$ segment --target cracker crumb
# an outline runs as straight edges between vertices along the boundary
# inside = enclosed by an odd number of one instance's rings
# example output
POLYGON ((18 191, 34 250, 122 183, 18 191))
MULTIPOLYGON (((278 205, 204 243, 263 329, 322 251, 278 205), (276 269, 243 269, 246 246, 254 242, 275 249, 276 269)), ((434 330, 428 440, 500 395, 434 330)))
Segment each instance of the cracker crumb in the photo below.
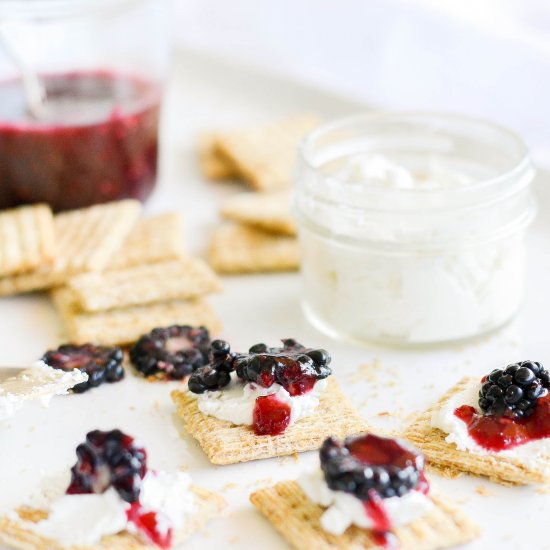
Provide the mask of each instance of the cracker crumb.
POLYGON ((189 465, 181 465, 180 467, 179 465, 179 470, 185 472, 189 471, 190 468, 189 465))
POLYGON ((359 365, 353 373, 349 377, 351 382, 357 382, 361 381, 365 379, 372 383, 378 381, 379 377, 378 372, 381 368, 381 365, 379 359, 375 358, 372 363, 366 363, 359 365))
POLYGON ((257 479, 248 485, 252 487, 258 486, 271 485, 275 484, 274 483, 273 478, 270 476, 266 478, 257 479))
POLYGON ((229 482, 224 485, 221 490, 224 492, 230 490, 234 489, 238 487, 238 484, 231 482, 229 482))
POLYGON ((296 452, 291 455, 295 462, 298 463, 300 462, 300 457, 298 453, 296 452))
POLYGON ((382 417, 392 416, 391 415, 391 413, 387 411, 382 411, 377 414, 377 416, 382 417))
POLYGON ((475 492, 480 495, 483 496, 494 496, 495 493, 486 487, 482 485, 475 487, 475 492))

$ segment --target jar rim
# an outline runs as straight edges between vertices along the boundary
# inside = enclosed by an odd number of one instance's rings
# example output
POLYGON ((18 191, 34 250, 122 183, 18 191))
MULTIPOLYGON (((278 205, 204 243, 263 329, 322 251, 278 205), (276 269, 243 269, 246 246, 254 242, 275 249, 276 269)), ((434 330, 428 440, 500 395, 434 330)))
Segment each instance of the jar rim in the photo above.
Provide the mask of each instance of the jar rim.
MULTIPOLYGON (((425 119, 429 121, 452 122, 464 123, 493 131, 508 139, 517 149, 517 161, 508 169, 492 177, 481 179, 472 184, 450 188, 409 188, 381 187, 369 186, 368 193, 384 196, 404 197, 435 196, 443 194, 447 196, 460 196, 483 193, 509 180, 532 179, 534 171, 527 147, 525 143, 518 134, 506 127, 481 118, 448 112, 430 111, 412 111, 380 111, 357 114, 339 118, 321 125, 310 132, 303 138, 298 148, 298 159, 308 171, 318 172, 319 168, 312 160, 313 153, 312 149, 319 140, 333 132, 344 129, 360 123, 395 122, 408 119, 425 119), (523 179, 524 174, 529 177, 523 179)), ((343 184, 349 183, 348 179, 332 174, 326 178, 333 182, 343 184)))
POLYGON ((0 20, 37 20, 60 19, 68 19, 74 17, 96 15, 102 15, 120 11, 127 6, 140 3, 146 0, 3 0, 0 4, 0 20))

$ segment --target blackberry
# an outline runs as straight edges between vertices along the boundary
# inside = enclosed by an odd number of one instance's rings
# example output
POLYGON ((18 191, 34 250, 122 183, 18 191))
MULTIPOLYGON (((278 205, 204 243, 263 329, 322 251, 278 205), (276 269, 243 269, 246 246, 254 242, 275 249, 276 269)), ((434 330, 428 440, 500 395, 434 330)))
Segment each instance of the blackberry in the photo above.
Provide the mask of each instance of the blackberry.
POLYGON ((230 373, 222 370, 217 370, 210 366, 204 366, 199 368, 189 377, 188 386, 191 392, 198 394, 204 393, 206 391, 212 391, 219 390, 226 386, 231 382, 230 373))
POLYGON ((327 378, 331 373, 330 365, 331 358, 328 352, 324 350, 307 348, 292 339, 284 339, 282 348, 270 348, 264 344, 257 344, 251 347, 248 354, 237 354, 233 360, 237 374, 242 380, 255 383, 264 387, 270 387, 273 383, 277 383, 284 387, 291 395, 300 395, 310 390, 317 380, 327 378))
POLYGON ((350 493, 363 501, 378 498, 400 497, 414 489, 421 490, 426 482, 423 473, 425 461, 423 455, 403 441, 367 434, 362 436, 346 438, 342 444, 332 437, 325 440, 320 450, 321 467, 329 489, 350 493))
POLYGON ((525 361, 509 365, 504 369, 495 369, 487 376, 483 378, 479 396, 479 406, 486 415, 502 416, 514 419, 525 418, 533 414, 539 399, 547 395, 550 387, 550 375, 539 362, 525 361))
POLYGON ((231 352, 229 344, 221 339, 213 341, 210 348, 210 362, 209 369, 204 369, 193 374, 189 380, 189 389, 195 393, 203 393, 204 391, 220 389, 230 383, 229 373, 235 371, 240 379, 246 382, 252 382, 264 387, 270 387, 273 383, 277 383, 284 387, 291 395, 300 395, 310 390, 316 381, 328 377, 331 373, 329 366, 331 358, 327 351, 320 349, 311 349, 303 346, 292 339, 284 339, 282 348, 269 348, 266 344, 260 343, 251 347, 248 353, 238 354, 231 352))
POLYGON ((88 375, 88 380, 73 387, 72 391, 78 393, 84 392, 105 382, 116 382, 124 378, 125 372, 122 365, 123 359, 123 354, 121 349, 117 347, 105 347, 89 344, 79 345, 65 344, 54 350, 47 351, 41 359, 45 363, 51 367, 66 371, 71 371, 76 368, 88 375))
POLYGON ((209 351, 210 365, 200 367, 193 372, 188 381, 188 386, 191 392, 199 394, 208 391, 212 391, 219 390, 228 385, 231 380, 230 374, 234 369, 233 363, 235 354, 231 353, 229 344, 225 341, 221 340, 215 340, 211 343, 209 351))
POLYGON ((88 433, 85 441, 76 448, 77 461, 71 470, 71 482, 67 490, 67 494, 78 494, 103 493, 111 486, 116 489, 122 499, 130 503, 138 501, 142 480, 147 471, 146 460, 146 451, 141 447, 135 444, 134 439, 119 430, 115 429, 107 432, 96 430, 88 433))
POLYGON ((178 380, 183 379, 198 368, 207 365, 209 361, 208 352, 210 341, 208 330, 202 326, 197 328, 186 325, 174 325, 166 328, 156 328, 149 333, 140 337, 130 351, 130 358, 136 369, 146 376, 162 373, 168 378, 178 380))

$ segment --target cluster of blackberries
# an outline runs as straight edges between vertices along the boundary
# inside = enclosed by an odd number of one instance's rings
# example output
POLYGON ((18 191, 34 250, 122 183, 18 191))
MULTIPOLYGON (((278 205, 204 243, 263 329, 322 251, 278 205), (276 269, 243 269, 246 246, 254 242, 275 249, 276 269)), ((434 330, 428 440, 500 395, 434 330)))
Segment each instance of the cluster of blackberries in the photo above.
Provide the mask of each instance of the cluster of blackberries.
POLYGON ((235 354, 230 351, 230 347, 228 343, 222 340, 214 340, 210 346, 210 364, 200 367, 193 372, 188 381, 189 390, 194 393, 200 394, 206 391, 214 391, 219 390, 228 385, 231 379, 230 374, 234 369, 234 363, 235 354))
POLYGON ((248 353, 238 354, 231 352, 229 344, 222 340, 217 340, 212 343, 210 350, 210 364, 195 371, 189 380, 189 389, 195 393, 220 389, 230 383, 230 372, 235 371, 238 377, 245 382, 252 382, 264 387, 270 387, 273 383, 277 383, 284 387, 291 395, 300 395, 310 390, 316 381, 327 377, 332 373, 329 365, 331 358, 326 350, 306 348, 292 339, 284 339, 283 347, 271 348, 264 344, 257 344, 251 347, 248 353))
POLYGON ((342 444, 333 438, 325 440, 320 450, 321 467, 327 484, 330 489, 349 493, 364 501, 376 497, 387 498, 401 496, 418 487, 423 475, 424 459, 422 455, 404 442, 368 434, 363 436, 347 438, 342 444))
POLYGON ((166 328, 155 328, 149 333, 140 337, 130 351, 130 358, 136 369, 146 376, 162 373, 169 379, 181 380, 198 368, 209 363, 209 353, 210 337, 207 329, 203 327, 192 327, 188 325, 174 325, 166 328))
POLYGON ((125 373, 122 365, 123 359, 123 351, 117 347, 103 347, 90 344, 79 345, 65 344, 54 350, 48 350, 41 359, 45 363, 53 368, 70 371, 76 368, 88 375, 88 380, 73 387, 72 391, 78 393, 84 392, 105 382, 116 382, 124 378, 125 373))
POLYGON ((147 470, 146 461, 146 452, 142 447, 135 445, 134 439, 119 430, 103 431, 95 430, 87 434, 86 441, 76 448, 77 461, 71 470, 71 482, 67 490, 68 494, 104 493, 111 486, 115 488, 123 500, 131 503, 138 501, 142 482, 147 470))
POLYGON ((512 418, 524 418, 532 415, 537 405, 538 399, 546 395, 550 386, 550 373, 542 367, 540 363, 532 361, 525 361, 507 366, 504 370, 500 369, 493 370, 484 380, 479 395, 479 405, 482 411, 487 414, 512 418))

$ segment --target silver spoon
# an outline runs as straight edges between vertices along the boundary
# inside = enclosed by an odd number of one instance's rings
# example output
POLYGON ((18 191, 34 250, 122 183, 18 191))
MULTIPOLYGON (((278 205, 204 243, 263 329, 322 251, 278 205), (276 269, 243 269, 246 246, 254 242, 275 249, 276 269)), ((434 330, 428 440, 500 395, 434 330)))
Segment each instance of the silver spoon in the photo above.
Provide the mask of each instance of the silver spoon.
POLYGON ((25 97, 25 101, 27 113, 34 119, 39 120, 46 117, 46 93, 44 87, 35 72, 20 53, 14 43, 9 31, 10 23, 5 21, 0 23, 0 41, 18 69, 22 79, 25 97))

